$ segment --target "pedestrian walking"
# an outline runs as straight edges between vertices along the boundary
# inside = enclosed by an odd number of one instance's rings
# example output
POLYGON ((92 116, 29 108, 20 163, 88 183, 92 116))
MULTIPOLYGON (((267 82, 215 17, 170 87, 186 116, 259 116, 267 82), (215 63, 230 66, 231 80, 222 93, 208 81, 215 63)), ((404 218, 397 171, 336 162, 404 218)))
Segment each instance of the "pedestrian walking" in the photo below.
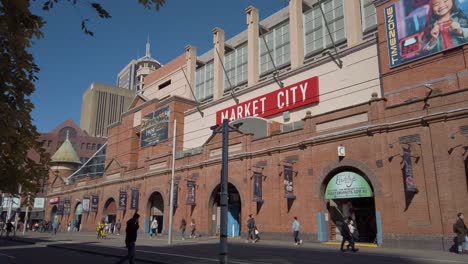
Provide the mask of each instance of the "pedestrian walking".
POLYGON ((52 231, 54 236, 56 236, 59 226, 59 223, 57 219, 55 219, 52 224, 52 231))
POLYGON ((6 225, 5 230, 6 228, 6 238, 9 238, 10 234, 10 233, 14 231, 14 226, 12 222, 14 220, 11 220, 7 222, 6 225))
POLYGON ((132 218, 127 221, 126 226, 126 234, 125 243, 128 251, 126 256, 120 259, 120 261, 116 263, 119 264, 123 263, 128 259, 130 264, 135 264, 134 260, 136 251, 137 232, 139 228, 139 219, 140 215, 137 213, 135 213, 132 218))
MULTIPOLYGON (((457 220, 455 224, 453 226, 453 230, 456 235, 457 235, 456 242, 457 247, 458 251, 456 252, 461 255, 464 251, 463 247, 464 243, 468 243, 468 239, 467 234, 468 236, 468 230, 464 222, 464 216, 461 212, 457 214, 457 220)), ((467 253, 466 249, 464 253, 467 253)))
POLYGON ((254 244, 256 241, 255 233, 256 225, 255 220, 252 215, 251 213, 247 222, 248 233, 247 242, 247 243, 250 242, 251 239, 254 244))
POLYGON ((120 236, 121 224, 120 218, 116 224, 117 234, 118 235, 120 236))
POLYGON ((302 244, 302 240, 299 237, 300 226, 300 222, 298 220, 296 216, 295 215, 292 225, 293 236, 294 236, 295 245, 300 245, 302 244))
POLYGON ((192 219, 190 224, 191 230, 190 238, 196 238, 196 226, 195 221, 196 220, 192 219))
POLYGON ((155 237, 157 237, 158 227, 158 222, 156 218, 157 217, 154 217, 152 222, 151 223, 151 236, 150 234, 151 238, 154 234, 155 237))
POLYGON ((182 239, 183 240, 185 240, 186 225, 187 225, 185 218, 182 218, 182 219, 181 223, 180 228, 182 239))
POLYGON ((359 250, 355 248, 355 244, 353 234, 351 230, 352 230, 353 224, 353 220, 350 216, 348 219, 343 222, 341 229, 342 241, 340 249, 343 252, 347 251, 343 249, 345 242, 348 241, 352 251, 355 252, 359 250))

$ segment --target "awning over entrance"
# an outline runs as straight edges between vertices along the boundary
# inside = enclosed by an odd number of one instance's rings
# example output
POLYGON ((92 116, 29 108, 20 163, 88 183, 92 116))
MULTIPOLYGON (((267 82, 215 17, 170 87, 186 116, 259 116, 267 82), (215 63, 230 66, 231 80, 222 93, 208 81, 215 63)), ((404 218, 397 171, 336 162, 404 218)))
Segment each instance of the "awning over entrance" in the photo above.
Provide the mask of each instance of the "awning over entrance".
POLYGON ((334 175, 327 185, 325 193, 325 199, 334 199, 355 198, 372 197, 373 195, 372 190, 367 181, 363 177, 358 174, 354 172, 348 171, 344 171, 334 175))

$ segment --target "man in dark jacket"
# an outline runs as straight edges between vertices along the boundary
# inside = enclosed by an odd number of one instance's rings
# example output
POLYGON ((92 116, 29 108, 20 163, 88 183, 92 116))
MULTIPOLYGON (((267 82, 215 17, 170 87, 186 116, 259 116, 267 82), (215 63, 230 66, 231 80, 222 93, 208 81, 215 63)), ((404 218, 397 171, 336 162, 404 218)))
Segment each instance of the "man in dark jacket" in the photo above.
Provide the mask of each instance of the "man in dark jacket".
POLYGON ((341 229, 342 241, 340 250, 343 252, 346 251, 342 248, 344 247, 344 243, 347 241, 349 242, 349 246, 351 246, 352 251, 355 252, 359 250, 357 249, 355 249, 355 245, 353 235, 348 225, 352 224, 352 219, 350 216, 348 219, 343 222, 341 229))
POLYGON ((132 218, 127 221, 126 232, 126 236, 125 240, 126 246, 128 250, 128 254, 118 262, 119 264, 124 262, 127 258, 128 259, 130 264, 134 264, 135 252, 136 251, 135 247, 135 243, 137 239, 137 232, 139 228, 139 224, 138 222, 140 215, 137 213, 135 213, 132 218))
POLYGON ((465 242, 465 238, 468 232, 467 228, 464 222, 464 216, 461 212, 457 214, 458 218, 456 222, 453 226, 454 232, 455 232, 457 236, 457 240, 458 252, 460 255, 463 251, 463 242, 465 242))
POLYGON ((255 235, 255 229, 256 227, 255 220, 252 215, 251 213, 249 216, 249 218, 247 224, 248 232, 248 236, 247 241, 248 243, 251 239, 254 243, 256 242, 255 235))

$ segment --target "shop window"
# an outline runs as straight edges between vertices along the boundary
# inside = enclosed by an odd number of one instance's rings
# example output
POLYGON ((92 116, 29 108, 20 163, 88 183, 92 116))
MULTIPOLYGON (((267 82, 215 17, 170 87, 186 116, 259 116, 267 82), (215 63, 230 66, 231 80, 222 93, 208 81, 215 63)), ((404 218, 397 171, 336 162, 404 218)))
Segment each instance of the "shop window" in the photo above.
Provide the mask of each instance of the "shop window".
POLYGON ((263 36, 260 36, 259 42, 260 46, 260 57, 259 61, 260 65, 260 75, 264 75, 274 70, 273 64, 272 62, 266 46, 265 47, 265 42, 266 42, 273 58, 275 66, 278 68, 281 68, 286 65, 290 64, 290 46, 289 25, 289 21, 286 22, 275 27, 263 36), (263 39, 264 36, 265 41, 263 39))
POLYGON ((87 143, 87 149, 86 147, 87 150, 91 149, 91 144, 89 143, 87 143))
POLYGON ((95 150, 96 148, 96 144, 92 144, 92 150, 95 150))
POLYGON ((85 143, 81 143, 81 149, 82 151, 85 147, 85 143))
POLYGON ((97 147, 97 149, 100 149, 102 146, 102 144, 98 144, 97 147))
POLYGON ((224 75, 224 91, 228 91, 233 88, 247 81, 247 45, 245 44, 236 48, 232 51, 228 53, 224 57, 224 64, 226 71, 226 75, 224 75), (230 80, 232 87, 228 84, 230 80), (227 76, 229 77, 229 81, 228 80, 227 76))
MULTIPOLYGON (((324 18, 320 10, 320 6, 316 3, 311 9, 304 13, 305 50, 306 56, 319 52, 326 48, 331 47, 332 43, 326 27, 324 18)), ((326 20, 335 44, 338 44, 346 40, 344 22, 343 0, 329 0, 321 3, 326 20)))
POLYGON ((364 32, 366 32, 376 28, 377 24, 376 9, 373 3, 373 0, 361 0, 361 20, 363 31, 364 32))
POLYGON ((214 79, 213 70, 213 61, 210 62, 201 67, 196 70, 196 89, 195 94, 197 98, 198 101, 203 101, 213 97, 213 77, 214 79))

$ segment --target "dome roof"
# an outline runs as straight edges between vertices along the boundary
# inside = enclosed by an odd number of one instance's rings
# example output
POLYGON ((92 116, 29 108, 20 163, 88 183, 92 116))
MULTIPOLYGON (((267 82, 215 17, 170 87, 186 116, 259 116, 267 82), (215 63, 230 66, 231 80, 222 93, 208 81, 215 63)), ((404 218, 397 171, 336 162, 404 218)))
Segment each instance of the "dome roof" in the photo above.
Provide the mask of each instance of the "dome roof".
POLYGON ((60 147, 51 158, 51 162, 56 163, 60 162, 81 164, 81 162, 73 146, 69 140, 68 137, 68 133, 66 139, 60 147))

